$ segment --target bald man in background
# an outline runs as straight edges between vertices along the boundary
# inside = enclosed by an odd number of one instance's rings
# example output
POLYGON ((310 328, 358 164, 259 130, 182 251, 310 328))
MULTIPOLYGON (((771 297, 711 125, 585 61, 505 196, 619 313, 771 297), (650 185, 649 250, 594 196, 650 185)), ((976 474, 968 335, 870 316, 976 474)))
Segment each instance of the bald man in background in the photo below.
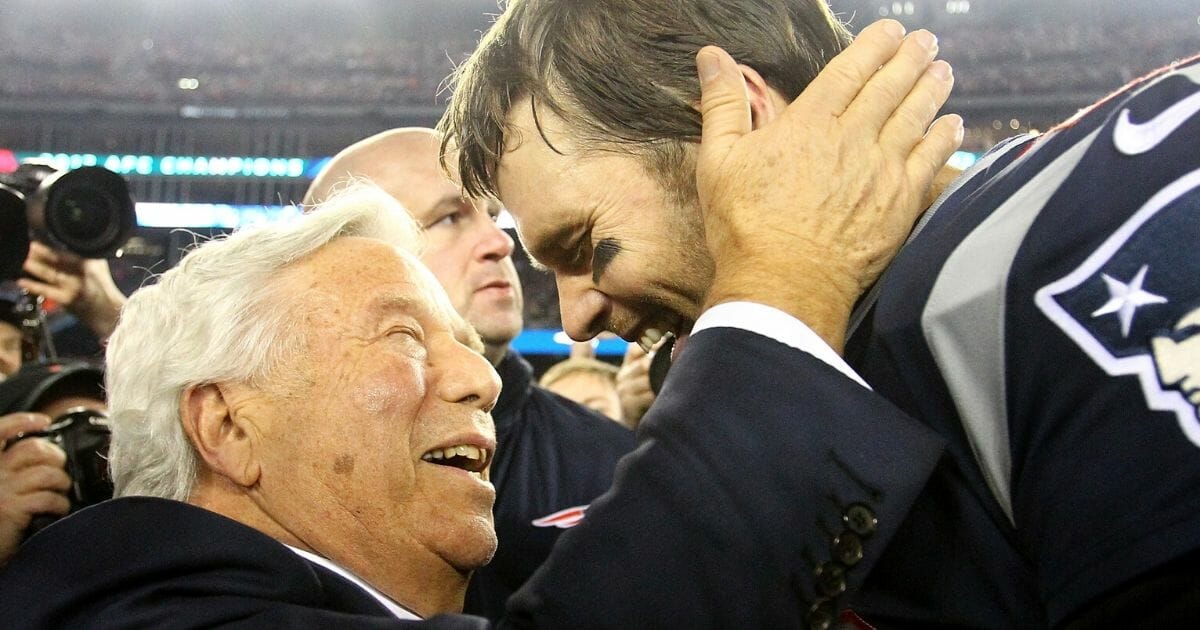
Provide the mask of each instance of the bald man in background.
POLYGON ((439 165, 440 137, 431 129, 404 128, 386 131, 356 143, 336 155, 311 184, 304 205, 317 204, 352 180, 370 179, 407 207, 426 233, 426 247, 421 258, 444 287, 457 311, 476 329, 485 345, 485 355, 497 370, 504 385, 493 413, 498 444, 490 475, 497 492, 494 514, 499 547, 491 564, 474 572, 463 611, 499 620, 506 600, 543 562, 560 533, 578 522, 591 501, 609 487, 616 462, 634 447, 634 434, 588 409, 535 385, 532 367, 509 345, 523 328, 521 286, 511 257, 514 240, 495 223, 501 207, 495 200, 464 199, 458 186, 446 178, 439 165))

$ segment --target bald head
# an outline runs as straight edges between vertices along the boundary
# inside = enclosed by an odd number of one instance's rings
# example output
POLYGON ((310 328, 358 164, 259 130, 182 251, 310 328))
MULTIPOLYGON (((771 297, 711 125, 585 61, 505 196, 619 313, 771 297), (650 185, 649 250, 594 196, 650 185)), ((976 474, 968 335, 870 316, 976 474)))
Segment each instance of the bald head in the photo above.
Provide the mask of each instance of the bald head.
POLYGON ((400 128, 383 132, 357 142, 334 156, 313 182, 305 197, 305 206, 321 202, 352 182, 367 179, 383 189, 408 209, 426 233, 425 249, 421 258, 446 290, 459 313, 476 328, 486 347, 486 356, 496 364, 503 357, 511 340, 519 334, 523 325, 521 288, 511 258, 513 240, 494 223, 500 209, 496 200, 464 199, 459 187, 442 170, 439 159, 441 141, 436 131, 424 128, 400 128))
POLYGON ((388 130, 362 140, 341 151, 323 168, 308 189, 305 199, 306 206, 322 202, 334 192, 344 187, 350 182, 365 178, 373 181, 412 211, 421 204, 417 191, 435 186, 443 193, 458 197, 458 188, 443 174, 438 163, 440 139, 433 129, 411 127, 388 130))

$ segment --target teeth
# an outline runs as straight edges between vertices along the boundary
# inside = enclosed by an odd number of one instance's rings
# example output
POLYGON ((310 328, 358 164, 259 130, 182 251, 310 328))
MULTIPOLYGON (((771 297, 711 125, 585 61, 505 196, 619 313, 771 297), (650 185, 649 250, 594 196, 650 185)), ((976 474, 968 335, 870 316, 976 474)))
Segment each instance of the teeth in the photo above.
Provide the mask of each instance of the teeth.
POLYGON ((645 330, 638 343, 645 352, 649 353, 655 344, 663 337, 663 333, 659 329, 653 328, 645 330))
POLYGON ((458 456, 477 461, 481 461, 486 460, 489 451, 470 445, 458 445, 442 449, 435 449, 428 452, 422 456, 422 460, 429 461, 448 459, 458 456))

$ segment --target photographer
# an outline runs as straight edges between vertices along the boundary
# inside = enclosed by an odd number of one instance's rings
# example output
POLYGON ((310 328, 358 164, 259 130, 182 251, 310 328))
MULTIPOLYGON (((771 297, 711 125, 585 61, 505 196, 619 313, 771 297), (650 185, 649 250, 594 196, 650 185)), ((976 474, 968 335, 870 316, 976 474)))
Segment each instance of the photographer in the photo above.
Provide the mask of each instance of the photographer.
MULTIPOLYGON (((58 517, 67 514, 72 507, 67 493, 72 487, 72 480, 65 468, 67 453, 50 439, 42 437, 22 438, 24 434, 44 431, 67 413, 83 407, 93 413, 103 413, 105 409, 102 371, 85 363, 36 363, 26 365, 0 385, 0 518, 0 566, 4 565, 15 551, 39 515, 58 517)), ((46 519, 37 519, 44 525, 46 519)))

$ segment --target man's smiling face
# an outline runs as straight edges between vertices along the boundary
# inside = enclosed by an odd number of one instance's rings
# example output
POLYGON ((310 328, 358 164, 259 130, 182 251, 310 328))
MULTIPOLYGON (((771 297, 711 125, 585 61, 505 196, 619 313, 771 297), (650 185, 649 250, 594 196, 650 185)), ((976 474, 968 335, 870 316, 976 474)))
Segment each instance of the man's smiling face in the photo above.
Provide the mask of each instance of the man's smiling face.
POLYGON ((462 574, 488 562, 496 546, 491 512, 495 494, 486 469, 495 448, 494 427, 489 413, 499 393, 499 378, 484 357, 477 335, 453 308, 429 271, 416 259, 378 240, 343 236, 282 272, 277 281, 298 311, 300 348, 281 369, 279 383, 263 390, 238 410, 257 417, 263 445, 262 476, 257 491, 272 516, 307 547, 359 572, 368 582, 373 577, 354 560, 365 558, 398 558, 436 574, 449 568, 462 574))
POLYGON ((528 97, 513 104, 509 118, 511 133, 497 176, 499 197, 515 218, 522 241, 533 259, 555 274, 559 292, 562 320, 566 332, 576 340, 586 340, 607 329, 632 342, 664 332, 688 332, 698 314, 713 276, 713 265, 706 248, 698 205, 676 201, 694 195, 674 195, 646 172, 638 158, 621 153, 581 150, 562 121, 551 113, 539 108, 536 125, 528 97))

